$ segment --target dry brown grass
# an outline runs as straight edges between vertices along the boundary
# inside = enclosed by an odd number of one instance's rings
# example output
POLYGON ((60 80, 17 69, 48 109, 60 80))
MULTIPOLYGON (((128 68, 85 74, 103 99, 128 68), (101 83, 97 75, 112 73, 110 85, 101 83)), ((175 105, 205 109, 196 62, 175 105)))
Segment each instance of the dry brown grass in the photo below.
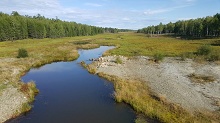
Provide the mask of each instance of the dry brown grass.
POLYGON ((201 75, 194 74, 190 74, 188 77, 190 78, 192 82, 199 83, 203 84, 213 82, 215 81, 215 78, 213 76, 201 75))
POLYGON ((56 61, 67 61, 76 59, 78 57, 78 53, 75 45, 73 45, 71 41, 70 43, 68 38, 66 39, 41 39, 43 40, 30 39, 19 41, 12 42, 8 41, 4 42, 0 42, 0 95, 3 90, 12 86, 18 89, 18 91, 22 92, 24 95, 28 100, 26 103, 22 104, 20 109, 17 109, 17 112, 14 112, 14 116, 18 116, 19 114, 30 110, 32 106, 28 104, 33 101, 35 96, 38 91, 36 88, 35 84, 32 82, 25 84, 24 83, 20 81, 20 77, 33 67, 38 67, 43 65, 49 63, 56 61), (29 55, 29 57, 23 58, 16 58, 17 54, 19 48, 26 48, 29 55), (8 47, 3 47, 6 46, 8 47))
POLYGON ((148 88, 145 84, 139 81, 125 80, 119 78, 115 76, 105 75, 107 74, 102 73, 98 73, 98 75, 105 78, 110 81, 114 82, 115 91, 114 95, 117 102, 125 102, 131 105, 137 112, 142 113, 148 117, 158 120, 162 122, 169 123, 205 123, 218 122, 220 118, 219 113, 215 114, 211 113, 198 113, 192 114, 188 112, 179 106, 175 104, 167 102, 166 97, 162 95, 156 95, 151 93, 148 88))

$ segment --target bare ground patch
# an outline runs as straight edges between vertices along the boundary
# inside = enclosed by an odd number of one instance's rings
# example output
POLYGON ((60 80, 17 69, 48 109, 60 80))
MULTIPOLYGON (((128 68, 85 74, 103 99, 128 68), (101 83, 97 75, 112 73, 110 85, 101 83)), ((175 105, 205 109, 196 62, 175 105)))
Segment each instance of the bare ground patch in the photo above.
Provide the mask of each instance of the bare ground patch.
POLYGON ((113 75, 121 78, 127 80, 136 80, 144 82, 148 85, 151 91, 156 94, 160 101, 162 99, 180 106, 192 113, 195 112, 206 112, 204 113, 213 112, 219 112, 220 90, 220 65, 213 63, 208 63, 200 64, 188 59, 185 61, 178 60, 177 58, 165 58, 163 62, 158 63, 154 63, 151 58, 142 56, 143 57, 128 58, 121 56, 119 57, 123 64, 118 64, 115 62, 118 57, 114 56, 101 57, 98 61, 89 66, 92 68, 96 68, 96 73, 102 72, 109 75, 113 75), (194 78, 197 81, 201 82, 194 82, 194 78), (193 77, 188 75, 195 75, 193 77))

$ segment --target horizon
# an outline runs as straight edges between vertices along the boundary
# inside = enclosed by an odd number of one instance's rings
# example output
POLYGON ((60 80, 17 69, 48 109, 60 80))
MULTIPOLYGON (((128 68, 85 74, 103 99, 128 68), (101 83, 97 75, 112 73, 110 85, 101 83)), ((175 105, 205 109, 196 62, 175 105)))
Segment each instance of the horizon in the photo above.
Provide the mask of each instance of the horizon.
POLYGON ((206 17, 207 16, 212 16, 220 12, 218 8, 220 1, 216 0, 159 0, 155 1, 145 0, 139 0, 135 1, 129 0, 125 1, 123 0, 119 1, 113 0, 95 0, 91 1, 87 0, 50 0, 46 1, 40 0, 36 0, 22 1, 14 0, 8 1, 4 0, 0 2, 0 11, 7 14, 11 14, 13 11, 17 11, 20 15, 24 15, 35 16, 38 14, 47 18, 57 18, 64 21, 75 21, 73 22, 84 24, 101 27, 108 27, 122 29, 130 29, 134 30, 141 29, 145 27, 153 25, 158 25, 161 21, 164 25, 170 22, 175 22, 179 20, 186 20, 206 17))

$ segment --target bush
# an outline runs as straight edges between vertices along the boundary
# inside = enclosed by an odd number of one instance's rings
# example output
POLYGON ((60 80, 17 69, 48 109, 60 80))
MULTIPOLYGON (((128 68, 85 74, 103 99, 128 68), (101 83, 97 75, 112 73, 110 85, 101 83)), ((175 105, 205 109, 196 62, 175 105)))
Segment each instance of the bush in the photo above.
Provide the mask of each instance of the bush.
POLYGON ((155 55, 154 53, 154 57, 153 55, 155 62, 163 61, 162 60, 164 59, 164 55, 161 53, 156 53, 155 55))
POLYGON ((203 56, 210 54, 212 50, 210 45, 204 45, 200 47, 199 47, 197 51, 197 55, 205 55, 203 56))
POLYGON ((28 53, 26 49, 21 48, 21 49, 18 50, 18 54, 17 58, 23 58, 28 57, 28 53))

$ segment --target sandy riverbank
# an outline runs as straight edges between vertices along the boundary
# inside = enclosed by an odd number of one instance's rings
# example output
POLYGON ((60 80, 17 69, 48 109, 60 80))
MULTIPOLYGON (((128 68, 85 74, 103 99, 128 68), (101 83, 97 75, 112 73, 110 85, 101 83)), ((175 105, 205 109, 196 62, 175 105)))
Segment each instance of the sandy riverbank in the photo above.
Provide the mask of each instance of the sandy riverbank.
POLYGON ((112 56, 103 57, 98 60, 91 65, 95 68, 97 73, 102 72, 106 74, 111 75, 117 76, 124 79, 134 80, 138 80, 146 83, 150 87, 151 91, 164 98, 168 101, 176 104, 191 112, 197 111, 201 112, 206 111, 218 111, 220 108, 220 65, 213 63, 202 63, 204 64, 197 63, 189 59, 185 61, 182 61, 177 58, 165 58, 162 62, 158 63, 154 63, 149 57, 138 57, 130 59, 122 56, 119 56, 123 63, 121 64, 116 64, 115 61, 116 57, 112 56), (200 76, 196 79, 191 77, 194 76, 200 76), (211 80, 207 80, 203 78, 212 78, 211 80))

